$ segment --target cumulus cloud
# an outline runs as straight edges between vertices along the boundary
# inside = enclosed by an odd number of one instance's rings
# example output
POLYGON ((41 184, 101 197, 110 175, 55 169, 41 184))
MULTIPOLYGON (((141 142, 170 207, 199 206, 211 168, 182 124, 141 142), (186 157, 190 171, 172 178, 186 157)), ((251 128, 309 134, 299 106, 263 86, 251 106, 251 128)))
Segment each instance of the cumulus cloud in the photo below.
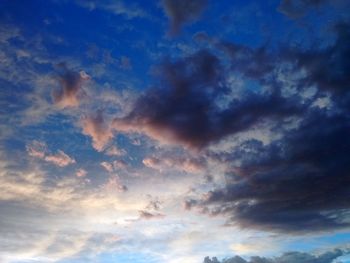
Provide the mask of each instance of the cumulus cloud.
POLYGON ((315 255, 303 252, 287 252, 280 256, 273 258, 269 258, 257 256, 251 257, 249 261, 239 256, 237 256, 230 258, 224 259, 220 261, 215 257, 211 259, 207 256, 202 263, 311 263, 309 262, 318 263, 332 263, 336 259, 350 252, 339 249, 335 249, 335 250, 323 253, 324 254, 315 255))
POLYGON ((26 148, 27 151, 30 156, 41 159, 47 162, 50 162, 60 167, 64 167, 75 163, 75 160, 69 156, 61 150, 57 150, 59 151, 55 154, 52 154, 48 152, 46 144, 43 142, 38 141, 34 140, 34 141, 27 145, 26 148))
POLYGON ((179 33, 184 24, 197 20, 205 8, 207 4, 207 0, 194 0, 190 1, 182 0, 163 0, 162 3, 164 11, 169 18, 171 23, 170 33, 174 35, 179 33))
POLYGON ((60 108, 77 107, 80 103, 80 98, 83 96, 84 92, 82 87, 85 81, 91 78, 88 74, 83 71, 78 72, 68 69, 65 65, 61 65, 60 69, 61 71, 58 78, 60 84, 60 88, 52 93, 53 99, 55 104, 60 108))
POLYGON ((101 110, 97 111, 97 112, 95 116, 89 116, 82 119, 81 123, 83 131, 83 135, 84 134, 91 137, 92 139, 92 144, 94 148, 98 151, 103 151, 107 143, 113 138, 113 134, 110 128, 108 123, 106 123, 103 116, 103 112, 101 110))

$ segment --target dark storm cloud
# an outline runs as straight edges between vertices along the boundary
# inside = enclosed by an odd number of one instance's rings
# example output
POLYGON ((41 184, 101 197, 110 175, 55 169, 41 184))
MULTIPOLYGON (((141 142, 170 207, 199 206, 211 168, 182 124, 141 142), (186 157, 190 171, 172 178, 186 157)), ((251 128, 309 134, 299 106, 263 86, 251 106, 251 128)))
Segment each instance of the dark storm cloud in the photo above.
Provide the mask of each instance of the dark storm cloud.
POLYGON ((162 2, 164 11, 170 20, 171 25, 170 34, 174 35, 178 34, 184 24, 191 22, 199 18, 199 17, 205 8, 207 4, 207 0, 193 0, 189 1, 185 0, 163 0, 162 2))
POLYGON ((207 256, 202 263, 312 263, 332 263, 336 259, 344 255, 348 254, 348 252, 340 249, 335 249, 334 251, 330 251, 319 255, 313 255, 308 253, 298 252, 288 252, 278 257, 272 258, 268 258, 257 256, 251 257, 250 260, 246 260, 239 256, 237 256, 220 261, 215 257, 211 259, 207 256))
POLYGON ((309 85, 316 84, 320 90, 330 90, 339 94, 343 94, 348 92, 350 87, 350 63, 349 59, 350 55, 350 29, 349 24, 339 23, 334 27, 334 31, 337 36, 337 38, 334 44, 322 50, 306 51, 301 52, 295 51, 291 51, 286 56, 290 59, 294 59, 296 62, 296 66, 300 68, 304 68, 308 73, 303 81, 304 85, 309 85))
POLYGON ((271 77, 271 73, 277 68, 279 64, 288 63, 292 66, 294 71, 306 70, 306 74, 300 79, 299 84, 301 89, 315 85, 322 91, 331 91, 338 94, 343 94, 348 91, 350 84, 350 62, 348 58, 350 57, 350 28, 348 23, 337 22, 333 27, 331 31, 336 37, 333 44, 323 48, 318 48, 303 50, 286 47, 279 47, 279 51, 274 53, 268 50, 265 45, 257 49, 233 43, 223 42, 216 43, 217 48, 221 50, 228 55, 231 61, 231 69, 240 72, 246 77, 253 79, 265 84, 274 81, 271 77))
POLYGON ((216 100, 221 96, 229 92, 224 82, 227 73, 217 57, 205 50, 202 50, 191 56, 176 62, 170 62, 162 66, 161 74, 163 79, 161 88, 154 89, 142 96, 134 106, 134 110, 127 117, 115 119, 113 125, 116 130, 127 132, 143 132, 152 137, 161 141, 180 143, 195 148, 201 148, 227 135, 247 130, 255 124, 267 118, 278 119, 300 113, 303 107, 293 98, 284 99, 277 90, 264 94, 258 94, 253 92, 245 94, 242 98, 232 100, 227 108, 221 109, 216 100))
POLYGON ((229 219, 228 225, 238 225, 244 228, 258 228, 276 231, 293 232, 321 231, 349 227, 350 191, 348 187, 350 180, 350 158, 348 153, 350 148, 349 132, 350 128, 350 121, 348 112, 342 112, 327 117, 322 111, 314 110, 306 115, 299 127, 286 133, 283 138, 268 145, 263 145, 260 141, 254 140, 247 141, 238 146, 231 154, 223 154, 221 161, 227 164, 231 163, 235 160, 240 160, 241 164, 237 166, 232 166, 233 175, 231 177, 232 181, 223 188, 208 192, 201 200, 187 200, 188 209, 194 206, 198 207, 205 213, 212 215, 226 215, 229 219))
POLYGON ((349 137, 350 127, 350 68, 349 64, 350 44, 349 24, 338 24, 334 29, 335 38, 333 42, 322 48, 311 50, 280 47, 277 51, 262 47, 257 49, 233 43, 215 42, 216 53, 202 50, 188 57, 163 64, 159 73, 161 77, 160 87, 147 91, 135 104, 131 113, 122 118, 114 118, 113 128, 121 132, 141 132, 159 141, 184 145, 201 151, 227 167, 229 172, 226 187, 214 189, 197 200, 187 200, 184 205, 186 209, 197 208, 200 212, 212 215, 222 215, 228 218, 227 225, 238 225, 242 227, 265 229, 274 231, 295 232, 322 231, 350 227, 350 191, 348 187, 350 180, 350 141, 349 137), (280 138, 266 144, 256 140, 246 140, 229 152, 213 153, 206 147, 232 135, 237 135, 242 132, 249 131, 261 123, 270 124, 273 132, 278 133, 280 138), (228 85, 226 81, 229 76, 238 76, 245 80, 264 85, 267 89, 254 88, 243 92, 237 97, 230 97, 233 87, 228 85), (287 92, 286 83, 281 80, 281 69, 285 70, 284 75, 296 88, 295 92, 287 92), (305 99, 302 94, 312 86, 316 91, 305 99), (285 128, 283 124, 292 119, 296 121, 293 127, 285 128), (229 100, 223 108, 220 99, 229 96, 229 100), (320 99, 327 99, 330 103, 321 105, 316 102, 320 99), (293 75, 299 76, 291 81, 293 75))

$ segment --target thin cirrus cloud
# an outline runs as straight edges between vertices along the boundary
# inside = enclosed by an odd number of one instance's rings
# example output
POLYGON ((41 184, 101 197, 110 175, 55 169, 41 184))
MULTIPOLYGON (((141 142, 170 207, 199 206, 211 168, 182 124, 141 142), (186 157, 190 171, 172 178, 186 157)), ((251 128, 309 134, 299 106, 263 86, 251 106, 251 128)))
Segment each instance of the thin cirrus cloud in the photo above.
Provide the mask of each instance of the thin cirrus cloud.
POLYGON ((122 16, 128 20, 138 18, 148 18, 149 16, 144 10, 135 4, 125 4, 125 2, 121 1, 113 1, 109 0, 101 2, 102 1, 91 0, 87 1, 83 0, 76 0, 77 4, 92 11, 97 9, 98 10, 102 10, 111 13, 115 15, 122 16))

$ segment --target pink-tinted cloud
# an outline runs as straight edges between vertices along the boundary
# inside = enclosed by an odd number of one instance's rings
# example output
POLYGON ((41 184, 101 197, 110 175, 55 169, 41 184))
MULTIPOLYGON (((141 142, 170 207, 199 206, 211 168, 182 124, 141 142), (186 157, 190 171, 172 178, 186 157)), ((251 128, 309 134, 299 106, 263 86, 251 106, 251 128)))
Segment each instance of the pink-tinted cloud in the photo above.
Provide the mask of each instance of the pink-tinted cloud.
POLYGON ((162 170, 162 163, 160 159, 153 157, 148 157, 144 159, 142 160, 144 161, 142 161, 145 166, 151 168, 158 170, 162 170))
POLYGON ((127 168, 127 163, 125 161, 121 160, 115 160, 114 162, 113 160, 113 165, 114 169, 123 169, 127 168))
POLYGON ((116 160, 111 163, 105 161, 100 163, 101 166, 107 171, 111 173, 117 170, 123 169, 127 168, 127 163, 125 161, 121 160, 116 160))
POLYGON ((35 139, 34 141, 27 145, 26 148, 28 155, 54 164, 60 167, 64 167, 69 165, 75 163, 76 161, 61 150, 60 150, 55 154, 48 153, 47 146, 44 142, 36 141, 35 139))
POLYGON ((28 153, 30 156, 42 159, 44 159, 46 151, 47 151, 47 147, 45 143, 38 141, 34 140, 33 142, 26 146, 26 149, 28 153))
POLYGON ((76 161, 67 155, 67 154, 60 150, 58 150, 58 153, 53 155, 49 155, 45 156, 44 160, 48 162, 50 162, 58 166, 63 167, 67 166, 76 162, 76 161))
POLYGON ((124 149, 120 149, 115 146, 113 146, 109 148, 104 152, 108 155, 111 156, 122 156, 126 155, 126 151, 124 149))
POLYGON ((76 107, 80 104, 80 98, 84 92, 82 88, 83 83, 91 77, 83 71, 78 72, 69 70, 63 65, 63 73, 59 74, 60 89, 53 92, 52 94, 54 102, 59 108, 76 107))
POLYGON ((103 185, 103 188, 108 191, 113 192, 115 191, 120 192, 124 192, 128 191, 128 189, 126 185, 122 184, 119 177, 117 176, 111 176, 108 180, 106 184, 103 185))
POLYGON ((111 163, 107 162, 101 162, 100 164, 105 170, 109 172, 113 172, 114 168, 113 170, 113 165, 111 163))
POLYGON ((79 177, 85 177, 87 175, 87 171, 81 168, 76 171, 76 176, 79 177))
POLYGON ((167 127, 159 126, 155 123, 147 119, 148 118, 135 120, 124 118, 125 119, 115 118, 112 123, 112 126, 116 131, 124 133, 138 133, 145 134, 150 137, 162 143, 167 144, 178 144, 178 137, 175 131, 167 127))
POLYGON ((94 148, 98 151, 103 151, 107 143, 113 138, 113 134, 109 126, 105 121, 103 117, 102 111, 98 110, 95 116, 90 116, 83 119, 82 122, 83 134, 84 134, 91 137, 92 139, 92 144, 94 148))

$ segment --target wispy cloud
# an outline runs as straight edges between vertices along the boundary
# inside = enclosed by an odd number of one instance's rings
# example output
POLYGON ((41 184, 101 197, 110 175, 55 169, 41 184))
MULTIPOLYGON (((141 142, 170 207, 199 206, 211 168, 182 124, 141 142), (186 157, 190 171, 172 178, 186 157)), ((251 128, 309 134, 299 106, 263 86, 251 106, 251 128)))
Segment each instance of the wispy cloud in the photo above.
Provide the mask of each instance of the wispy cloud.
POLYGON ((149 16, 145 11, 135 4, 126 4, 122 1, 121 0, 115 1, 103 1, 105 2, 98 1, 94 1, 88 0, 90 1, 76 1, 78 5, 79 5, 90 10, 94 10, 97 9, 109 12, 113 14, 122 16, 128 19, 142 18, 146 18, 149 16))
POLYGON ((27 151, 29 155, 30 156, 44 160, 44 161, 52 163, 60 167, 64 167, 75 163, 76 161, 61 150, 58 150, 56 154, 50 154, 48 150, 46 144, 43 142, 38 141, 34 141, 27 145, 27 151))

